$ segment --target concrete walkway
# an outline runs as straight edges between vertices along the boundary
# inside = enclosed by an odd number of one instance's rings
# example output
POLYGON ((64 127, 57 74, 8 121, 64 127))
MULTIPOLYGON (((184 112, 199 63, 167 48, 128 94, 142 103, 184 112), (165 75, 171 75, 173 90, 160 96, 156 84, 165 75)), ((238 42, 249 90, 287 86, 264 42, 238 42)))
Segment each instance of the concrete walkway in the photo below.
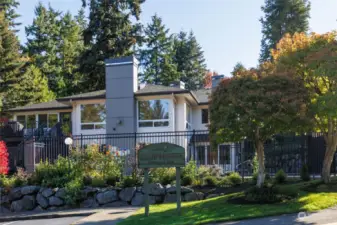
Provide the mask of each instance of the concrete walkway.
POLYGON ((73 223, 75 225, 114 225, 121 220, 126 218, 134 213, 139 208, 135 207, 128 207, 126 208, 121 208, 105 210, 101 212, 97 213, 73 223))
POLYGON ((304 213, 295 214, 278 216, 262 218, 258 219, 247 220, 241 221, 212 224, 213 225, 337 225, 337 207, 324 210, 312 214, 304 213))

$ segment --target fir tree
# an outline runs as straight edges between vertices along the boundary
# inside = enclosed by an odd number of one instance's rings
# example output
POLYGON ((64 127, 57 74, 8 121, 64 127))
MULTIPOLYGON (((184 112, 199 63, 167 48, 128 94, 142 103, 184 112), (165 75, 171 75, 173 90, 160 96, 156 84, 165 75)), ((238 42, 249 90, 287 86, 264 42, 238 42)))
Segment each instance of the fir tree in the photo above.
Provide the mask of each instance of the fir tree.
POLYGON ((20 15, 16 13, 16 9, 20 4, 18 1, 14 0, 0 0, 0 11, 2 11, 4 12, 4 16, 10 28, 15 30, 15 27, 20 25, 22 24, 15 21, 15 20, 20 17, 20 15))
POLYGON ((176 64, 174 64, 173 59, 173 41, 172 37, 169 33, 169 31, 162 22, 162 19, 156 15, 154 15, 150 24, 148 24, 144 31, 145 37, 146 46, 140 50, 140 60, 143 72, 139 75, 142 82, 154 84, 159 84, 168 85, 170 82, 179 80, 179 75, 176 64))
POLYGON ((81 91, 91 91, 105 88, 105 71, 104 60, 108 58, 115 58, 130 55, 133 53, 132 48, 141 41, 141 26, 137 23, 132 23, 132 19, 139 19, 141 4, 146 0, 122 0, 118 1, 94 0, 87 1, 83 0, 84 6, 89 6, 89 23, 84 33, 84 39, 87 50, 82 55, 80 60, 81 62, 80 71, 84 76, 81 87, 81 91))
POLYGON ((280 40, 286 33, 293 34, 296 32, 307 32, 309 28, 310 8, 310 2, 307 0, 265 0, 265 5, 261 9, 265 15, 260 20, 262 24, 262 31, 263 37, 261 43, 260 62, 271 60, 270 50, 275 48, 277 44, 280 40))

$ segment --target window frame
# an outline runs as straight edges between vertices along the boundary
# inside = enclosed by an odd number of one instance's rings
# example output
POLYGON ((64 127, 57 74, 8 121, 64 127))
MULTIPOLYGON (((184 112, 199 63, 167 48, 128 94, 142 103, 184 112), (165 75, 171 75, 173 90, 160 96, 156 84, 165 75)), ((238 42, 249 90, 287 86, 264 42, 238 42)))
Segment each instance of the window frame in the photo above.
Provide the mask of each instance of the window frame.
POLYGON ((152 128, 166 128, 171 126, 171 114, 170 109, 172 102, 171 104, 170 99, 166 99, 164 98, 162 99, 157 99, 141 100, 137 100, 137 128, 141 129, 152 128), (149 101, 155 101, 157 100, 162 100, 167 101, 168 105, 168 119, 161 119, 143 120, 139 119, 140 111, 140 102, 149 101), (157 122, 166 122, 169 124, 166 126, 155 126, 156 121, 157 122), (147 123, 145 122, 150 123, 151 121, 152 125, 153 126, 140 126, 140 123, 147 123))
POLYGON ((105 118, 105 122, 88 122, 82 123, 82 106, 93 105, 104 105, 105 112, 105 116, 106 116, 106 104, 104 103, 88 103, 86 104, 80 104, 79 106, 80 116, 79 120, 80 124, 80 130, 87 131, 102 130, 106 130, 106 118, 105 118), (93 129, 82 129, 83 125, 93 125, 93 129), (98 128, 95 126, 101 126, 104 128, 98 128))
POLYGON ((204 108, 202 109, 201 110, 201 124, 205 124, 209 124, 209 109, 208 108, 204 108), (204 110, 207 111, 207 122, 205 123, 203 120, 204 116, 203 118, 203 114, 204 110))

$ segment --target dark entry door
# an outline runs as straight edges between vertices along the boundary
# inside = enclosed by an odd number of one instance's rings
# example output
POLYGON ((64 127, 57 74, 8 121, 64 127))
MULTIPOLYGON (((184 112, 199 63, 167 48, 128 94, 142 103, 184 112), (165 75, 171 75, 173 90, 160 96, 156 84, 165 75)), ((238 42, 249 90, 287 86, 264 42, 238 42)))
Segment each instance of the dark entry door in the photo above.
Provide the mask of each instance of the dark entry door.
POLYGON ((60 120, 62 128, 62 131, 63 135, 69 136, 72 132, 72 125, 71 116, 71 112, 62 112, 64 113, 60 113, 60 120))

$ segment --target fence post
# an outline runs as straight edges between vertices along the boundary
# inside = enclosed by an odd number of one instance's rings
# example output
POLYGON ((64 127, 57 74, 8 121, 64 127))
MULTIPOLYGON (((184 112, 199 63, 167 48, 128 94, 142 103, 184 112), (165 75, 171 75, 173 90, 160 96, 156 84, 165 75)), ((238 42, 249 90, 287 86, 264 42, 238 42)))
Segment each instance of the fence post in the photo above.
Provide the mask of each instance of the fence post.
POLYGON ((80 143, 81 146, 81 151, 83 147, 83 134, 81 132, 81 142, 80 140, 81 144, 80 143))

